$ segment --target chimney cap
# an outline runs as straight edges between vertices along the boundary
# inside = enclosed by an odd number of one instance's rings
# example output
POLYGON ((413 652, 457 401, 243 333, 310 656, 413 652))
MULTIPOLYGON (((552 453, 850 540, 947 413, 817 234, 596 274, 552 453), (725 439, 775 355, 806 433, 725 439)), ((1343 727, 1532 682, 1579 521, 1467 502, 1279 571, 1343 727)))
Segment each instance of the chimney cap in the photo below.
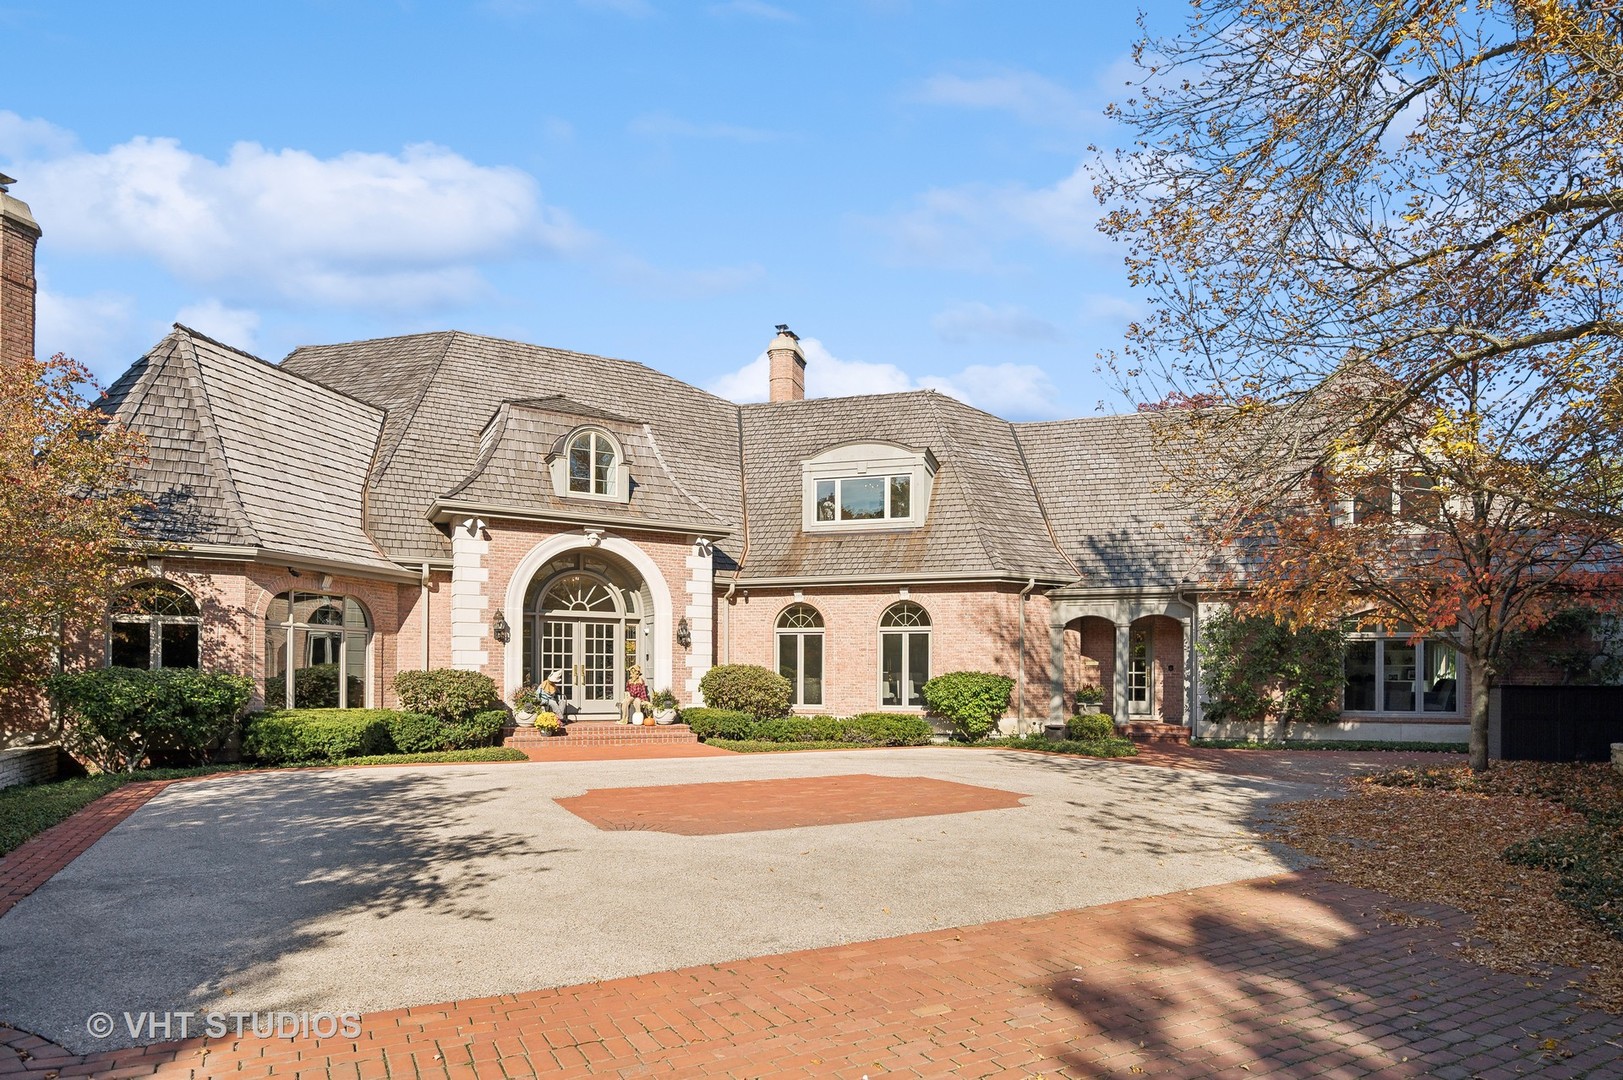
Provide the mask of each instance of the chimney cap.
POLYGON ((786 336, 798 342, 799 336, 791 330, 787 324, 776 324, 775 327, 779 336, 786 336))

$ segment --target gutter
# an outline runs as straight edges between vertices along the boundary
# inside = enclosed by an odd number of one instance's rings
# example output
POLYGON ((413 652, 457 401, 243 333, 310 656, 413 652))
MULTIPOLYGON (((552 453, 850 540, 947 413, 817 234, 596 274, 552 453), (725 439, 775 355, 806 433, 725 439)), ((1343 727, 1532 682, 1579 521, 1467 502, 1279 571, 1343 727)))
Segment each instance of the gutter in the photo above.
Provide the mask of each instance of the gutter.
POLYGON ((419 579, 419 571, 392 564, 359 564, 339 559, 330 559, 261 546, 205 544, 180 544, 156 547, 156 555, 165 558, 184 558, 271 563, 301 569, 352 576, 378 578, 405 583, 416 583, 419 579))
POLYGON ((436 499, 428 509, 426 516, 431 522, 438 523, 446 519, 472 514, 489 518, 574 525, 635 531, 676 532, 718 538, 732 535, 734 527, 714 522, 672 521, 645 519, 625 519, 599 514, 575 514, 538 510, 534 508, 502 504, 462 502, 436 499))
POLYGON ((946 574, 861 574, 743 578, 735 578, 735 583, 745 588, 887 585, 911 585, 977 583, 995 583, 1057 585, 1064 579, 1053 577, 1021 576, 1005 571, 989 571, 976 573, 946 574))
POLYGON ((1037 580, 1033 575, 1019 594, 1019 661, 1018 679, 1019 683, 1017 725, 1024 720, 1026 713, 1026 681, 1027 665, 1026 642, 1026 608, 1029 596, 1037 585, 1037 580))

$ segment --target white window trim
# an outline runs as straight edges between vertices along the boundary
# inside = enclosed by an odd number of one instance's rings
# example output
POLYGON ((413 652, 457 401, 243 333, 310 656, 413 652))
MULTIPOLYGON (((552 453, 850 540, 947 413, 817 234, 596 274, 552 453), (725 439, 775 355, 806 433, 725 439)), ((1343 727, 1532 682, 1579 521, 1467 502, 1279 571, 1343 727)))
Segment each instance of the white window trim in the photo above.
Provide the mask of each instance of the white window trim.
POLYGON ((938 464, 929 450, 917 451, 887 443, 855 442, 833 447, 802 463, 803 504, 802 527, 808 532, 889 531, 921 527, 926 520, 938 464), (885 479, 885 500, 888 513, 891 499, 889 477, 908 476, 910 505, 908 516, 841 521, 838 517, 839 483, 845 480, 881 478, 885 479), (836 482, 836 518, 828 521, 817 520, 816 489, 819 481, 836 482))
MULTIPOLYGON (((105 645, 106 666, 111 667, 113 646, 112 629, 114 624, 145 625, 149 628, 149 658, 147 670, 162 670, 162 626, 167 625, 192 625, 198 627, 198 664, 196 668, 183 670, 201 670, 203 666, 203 637, 201 632, 202 620, 201 614, 195 616, 122 613, 110 613, 105 645)), ((194 605, 200 607, 190 591, 171 582, 161 582, 185 595, 194 605)))
MULTIPOLYGON (((365 675, 363 679, 363 702, 358 706, 349 706, 347 681, 349 640, 351 635, 362 632, 363 628, 294 621, 291 594, 305 591, 293 589, 275 595, 290 595, 288 620, 277 624, 265 619, 267 628, 274 626, 285 630, 285 639, 280 649, 283 654, 284 703, 280 708, 294 709, 295 680, 294 653, 295 631, 337 633, 339 640, 338 672, 339 709, 359 708, 376 709, 375 664, 376 630, 371 612, 359 598, 349 594, 329 593, 312 593, 341 601, 354 600, 367 620, 364 651, 365 675)), ((269 652, 267 648, 267 671, 269 664, 269 652)))
MULTIPOLYGON (((1457 644, 1437 637, 1422 637, 1416 641, 1415 676, 1411 683, 1414 700, 1422 707, 1414 710, 1394 710, 1383 708, 1356 710, 1345 708, 1346 656, 1343 651, 1342 715, 1352 717, 1391 717, 1418 718, 1418 723, 1430 718, 1442 720, 1462 718, 1467 679, 1457 644), (1421 675, 1425 668, 1424 656, 1426 646, 1433 643, 1444 645, 1456 652, 1455 705, 1451 711, 1423 710, 1424 694, 1421 675)), ((1386 682, 1384 678, 1385 658, 1384 642, 1393 640, 1408 641, 1410 634, 1380 631, 1362 631, 1346 634, 1346 642, 1375 642, 1374 684, 1378 703, 1384 702, 1386 682)))
MULTIPOLYGON (((908 712, 926 708, 922 699, 915 703, 885 704, 884 636, 893 634, 904 638, 901 653, 901 669, 898 673, 900 695, 905 698, 910 681, 910 651, 906 639, 909 634, 924 634, 928 639, 928 668, 934 667, 933 619, 928 610, 919 605, 930 621, 922 626, 888 627, 883 625, 884 615, 897 605, 889 604, 880 613, 877 634, 875 701, 878 709, 882 711, 908 712)), ((927 680, 931 676, 927 669, 927 680)))
MULTIPOLYGON (((547 462, 554 495, 560 499, 624 504, 629 502, 631 490, 630 468, 624 446, 614 434, 597 425, 583 425, 570 430, 555 447, 547 462), (570 486, 569 465, 570 450, 575 441, 583 435, 593 436, 605 440, 614 451, 615 459, 610 471, 609 491, 605 493, 572 490, 570 486)), ((596 466, 594 458, 593 467, 594 479, 596 466)))

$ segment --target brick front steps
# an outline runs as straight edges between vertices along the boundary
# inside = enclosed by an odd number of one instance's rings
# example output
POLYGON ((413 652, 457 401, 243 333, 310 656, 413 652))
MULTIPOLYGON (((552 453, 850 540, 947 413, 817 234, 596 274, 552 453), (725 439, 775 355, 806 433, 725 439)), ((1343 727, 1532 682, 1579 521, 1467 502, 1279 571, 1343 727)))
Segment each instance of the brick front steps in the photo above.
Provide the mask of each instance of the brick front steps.
POLYGON ((1171 743, 1188 744, 1190 737, 1189 728, 1183 725, 1144 721, 1131 721, 1125 727, 1124 732, 1127 737, 1135 742, 1148 743, 1171 743))
POLYGON ((532 728, 504 727, 502 745, 523 749, 542 746, 553 747, 640 746, 697 743, 698 739, 686 724, 643 726, 596 721, 577 721, 567 725, 563 736, 548 736, 532 728))

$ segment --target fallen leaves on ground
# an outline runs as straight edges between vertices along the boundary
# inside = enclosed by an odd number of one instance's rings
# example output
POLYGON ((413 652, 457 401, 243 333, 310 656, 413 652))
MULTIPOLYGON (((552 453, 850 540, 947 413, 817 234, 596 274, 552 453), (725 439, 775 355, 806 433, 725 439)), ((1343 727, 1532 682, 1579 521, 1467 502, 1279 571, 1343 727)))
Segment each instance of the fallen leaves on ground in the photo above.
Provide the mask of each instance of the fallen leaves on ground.
MULTIPOLYGON (((1454 906, 1473 916, 1473 931, 1461 948, 1466 958, 1499 969, 1546 976, 1555 965, 1581 969, 1587 974, 1576 985, 1593 1004, 1623 1014, 1623 944, 1558 896, 1559 875, 1553 871, 1513 865, 1502 857, 1507 846, 1536 837, 1575 832, 1586 825, 1583 816, 1560 804, 1583 805, 1577 799, 1614 798, 1623 789, 1596 767, 1511 762, 1498 764, 1486 774, 1472 774, 1461 765, 1417 773, 1407 769, 1351 782, 1348 796, 1279 805, 1270 815, 1284 841, 1320 859, 1328 873, 1337 880, 1405 900, 1454 906)), ((1400 925, 1422 925, 1428 920, 1393 909, 1380 914, 1400 925)))

